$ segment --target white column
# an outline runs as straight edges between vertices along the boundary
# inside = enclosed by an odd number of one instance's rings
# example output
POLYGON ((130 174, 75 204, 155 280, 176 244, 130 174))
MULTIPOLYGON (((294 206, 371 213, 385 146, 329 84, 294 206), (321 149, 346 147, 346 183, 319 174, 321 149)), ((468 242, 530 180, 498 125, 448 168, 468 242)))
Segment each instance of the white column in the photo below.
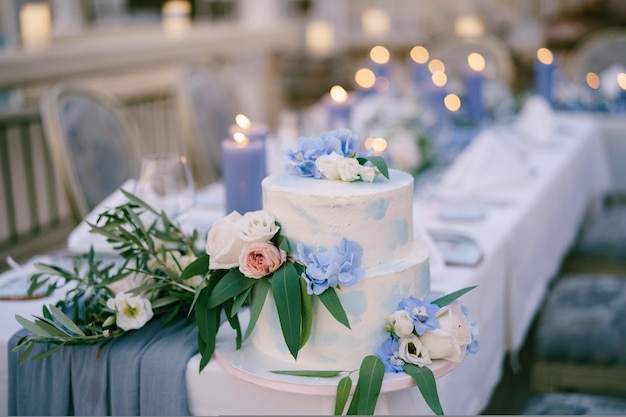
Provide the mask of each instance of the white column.
POLYGON ((54 34, 63 34, 79 32, 83 26, 83 14, 82 5, 80 0, 51 0, 53 23, 52 29, 54 34))

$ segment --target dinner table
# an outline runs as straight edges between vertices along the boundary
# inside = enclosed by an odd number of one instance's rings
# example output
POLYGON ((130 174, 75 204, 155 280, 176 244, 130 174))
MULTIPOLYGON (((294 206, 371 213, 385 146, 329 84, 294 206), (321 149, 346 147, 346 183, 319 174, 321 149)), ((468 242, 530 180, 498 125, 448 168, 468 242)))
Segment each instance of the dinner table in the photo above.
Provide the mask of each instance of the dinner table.
MULTIPOLYGON (((514 359, 521 348, 552 280, 558 272, 561 261, 573 243, 587 211, 613 186, 601 127, 596 117, 584 114, 556 113, 549 142, 527 141, 512 128, 505 126, 488 126, 451 165, 434 172, 428 181, 416 181, 413 210, 414 238, 431 248, 430 277, 432 293, 447 293, 470 286, 478 286, 460 299, 479 328, 479 351, 436 380, 443 411, 453 415, 476 415, 484 410, 501 378, 505 358, 508 354, 514 359), (490 153, 495 146, 501 153, 490 153), (486 159, 494 163, 477 163, 486 159), (455 186, 464 192, 455 193, 455 186)), ((200 354, 192 354, 180 370, 185 387, 180 391, 189 415, 299 414, 320 415, 334 413, 334 393, 326 384, 313 381, 304 383, 269 375, 268 370, 249 347, 236 351, 227 328, 219 333, 215 358, 200 372, 200 354)), ((11 385, 20 369, 8 347, 13 335, 22 328, 15 320, 16 314, 26 317, 40 313, 43 305, 53 303, 64 295, 58 291, 50 297, 31 300, 0 300, 0 356, 4 357, 0 365, 0 415, 14 414, 26 400, 19 397, 17 387, 11 385)), ((375 414, 410 415, 433 414, 415 385, 384 390, 379 398, 375 414)), ((187 219, 187 227, 200 229, 204 234, 214 221, 225 215, 223 183, 216 182, 198 191, 196 205, 187 219)), ((106 251, 106 244, 86 232, 89 228, 83 221, 68 238, 68 249, 85 251, 92 245, 106 251)), ((22 267, 0 275, 0 287, 17 273, 25 276, 39 256, 22 267)), ((116 355, 124 355, 124 349, 119 348, 107 356, 111 368, 116 362, 116 355)), ((158 413, 160 397, 153 393, 151 414, 158 413)), ((97 208, 110 205, 121 196, 117 193, 97 208)), ((78 410, 89 411, 89 404, 84 404, 78 410)), ((147 410, 137 409, 137 414, 147 414, 147 410)), ((152 361, 150 366, 159 367, 159 361, 152 361)), ((96 411, 113 410, 110 405, 96 411)), ((80 402, 79 396, 74 396, 71 401, 80 402)))

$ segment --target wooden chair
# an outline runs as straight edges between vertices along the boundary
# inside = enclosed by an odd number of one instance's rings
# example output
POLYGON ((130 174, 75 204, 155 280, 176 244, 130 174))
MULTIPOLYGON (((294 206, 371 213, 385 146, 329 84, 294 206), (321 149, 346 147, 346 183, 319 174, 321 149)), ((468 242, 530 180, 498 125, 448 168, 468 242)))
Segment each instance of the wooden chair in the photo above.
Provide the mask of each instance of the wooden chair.
POLYGON ((61 176, 75 220, 79 222, 98 204, 123 184, 126 180, 135 176, 138 162, 139 132, 133 122, 127 118, 123 106, 116 98, 97 88, 74 82, 63 82, 56 85, 43 95, 40 103, 44 133, 49 144, 55 168, 61 176))
POLYGON ((179 118, 184 145, 196 186, 201 187, 209 184, 222 177, 222 155, 221 142, 229 137, 229 128, 234 122, 239 107, 234 93, 218 73, 201 64, 189 64, 180 68, 178 78, 177 97, 179 118))

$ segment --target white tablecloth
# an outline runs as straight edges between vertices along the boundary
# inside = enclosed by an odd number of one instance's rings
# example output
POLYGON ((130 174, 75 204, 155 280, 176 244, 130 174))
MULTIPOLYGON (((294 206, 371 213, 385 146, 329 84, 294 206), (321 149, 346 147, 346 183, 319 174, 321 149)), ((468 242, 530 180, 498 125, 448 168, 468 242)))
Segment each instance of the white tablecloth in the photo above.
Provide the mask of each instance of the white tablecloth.
MULTIPOLYGON (((602 193, 610 186, 607 161, 598 127, 593 119, 578 116, 559 116, 558 139, 554 146, 537 148, 527 151, 535 172, 532 182, 506 193, 507 204, 486 205, 486 218, 480 221, 443 221, 438 215, 442 203, 434 199, 416 199, 414 210, 415 231, 432 228, 463 232, 474 238, 483 253, 483 261, 475 267, 445 267, 432 270, 432 290, 439 292, 448 292, 471 285, 480 285, 477 289, 465 295, 462 300, 479 326, 480 353, 469 356, 455 371, 437 380, 442 406, 446 414, 478 414, 485 408, 501 376, 502 362, 506 353, 518 351, 546 290, 547 284, 556 272, 563 255, 572 242, 585 209, 591 198, 602 193)), ((249 383, 230 375, 214 360, 201 373, 197 372, 199 356, 195 356, 188 363, 187 378, 190 412, 197 415, 244 414, 332 414, 335 398, 286 393, 249 383)), ((377 410, 378 414, 431 414, 416 388, 381 395, 377 410)), ((3 323, 0 332, 0 357, 6 358, 6 341, 19 328, 14 315, 40 314, 43 301, 0 301, 0 317, 3 323)), ((213 188, 200 196, 200 206, 207 210, 206 219, 214 219, 219 206, 220 190, 213 188)), ((0 414, 6 414, 7 359, 0 361, 0 414)), ((203 215, 198 213, 191 218, 201 222, 203 215)))

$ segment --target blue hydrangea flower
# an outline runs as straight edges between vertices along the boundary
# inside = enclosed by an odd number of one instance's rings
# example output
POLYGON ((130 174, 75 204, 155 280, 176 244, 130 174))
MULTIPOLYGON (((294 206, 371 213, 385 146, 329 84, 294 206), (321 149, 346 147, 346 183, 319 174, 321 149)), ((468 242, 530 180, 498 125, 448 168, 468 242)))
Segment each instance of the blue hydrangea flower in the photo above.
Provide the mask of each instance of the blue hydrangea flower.
POLYGON ((356 242, 343 238, 339 245, 330 250, 324 248, 315 250, 305 246, 300 241, 296 245, 296 250, 294 256, 297 260, 304 264, 306 268, 302 276, 307 283, 307 293, 312 294, 319 295, 329 287, 337 287, 338 285, 353 286, 358 284, 363 277, 364 271, 360 266, 363 250, 356 242))
POLYGON ((329 155, 334 152, 345 157, 349 157, 357 152, 359 145, 359 138, 348 129, 344 128, 331 131, 324 132, 317 137, 312 138, 308 137, 301 137, 298 142, 298 148, 295 150, 288 150, 284 153, 287 159, 287 170, 290 174, 307 177, 322 178, 321 174, 315 165, 315 161, 322 155, 329 155))
POLYGON ((436 314, 440 309, 437 305, 426 302, 412 296, 404 299, 399 303, 398 309, 406 310, 409 314, 412 317, 415 329, 415 333, 419 336, 423 335, 426 331, 438 328, 440 324, 436 318, 436 314))
POLYGON ((477 339, 478 333, 478 327, 476 321, 470 318, 469 314, 469 310, 463 305, 461 305, 462 311, 471 327, 471 340, 470 344, 466 348, 468 353, 473 354, 478 353, 479 349, 479 344, 477 339))
POLYGON ((399 357, 399 344, 397 340, 392 338, 388 338, 376 349, 376 354, 378 358, 382 361, 385 367, 385 372, 396 373, 403 372, 403 366, 405 362, 399 357))

